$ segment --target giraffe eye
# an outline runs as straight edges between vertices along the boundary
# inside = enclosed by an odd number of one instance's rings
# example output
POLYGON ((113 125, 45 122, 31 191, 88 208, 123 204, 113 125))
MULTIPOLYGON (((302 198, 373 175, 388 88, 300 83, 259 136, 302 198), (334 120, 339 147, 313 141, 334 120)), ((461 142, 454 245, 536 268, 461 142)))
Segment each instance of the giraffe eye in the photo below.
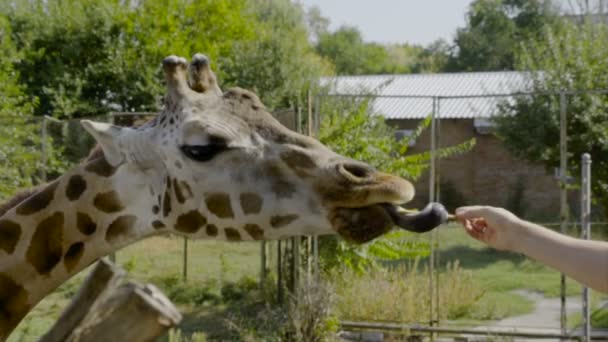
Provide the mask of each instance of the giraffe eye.
POLYGON ((225 144, 211 144, 207 145, 182 145, 180 148, 183 153, 189 158, 201 162, 205 162, 210 160, 220 153, 224 151, 228 148, 225 144))

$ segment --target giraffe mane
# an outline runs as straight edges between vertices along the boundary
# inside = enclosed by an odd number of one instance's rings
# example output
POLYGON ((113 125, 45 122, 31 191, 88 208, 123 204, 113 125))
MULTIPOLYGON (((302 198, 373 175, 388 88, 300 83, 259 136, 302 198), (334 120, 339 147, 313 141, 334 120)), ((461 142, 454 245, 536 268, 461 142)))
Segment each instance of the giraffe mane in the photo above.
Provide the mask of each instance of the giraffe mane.
MULTIPOLYGON (((44 183, 39 185, 32 188, 23 189, 7 200, 1 203, 0 204, 0 218, 4 215, 10 210, 15 207, 20 203, 46 187, 49 183, 44 183)), ((99 158, 104 157, 103 151, 99 145, 96 145, 89 153, 86 159, 84 159, 81 163, 85 163, 99 158)))

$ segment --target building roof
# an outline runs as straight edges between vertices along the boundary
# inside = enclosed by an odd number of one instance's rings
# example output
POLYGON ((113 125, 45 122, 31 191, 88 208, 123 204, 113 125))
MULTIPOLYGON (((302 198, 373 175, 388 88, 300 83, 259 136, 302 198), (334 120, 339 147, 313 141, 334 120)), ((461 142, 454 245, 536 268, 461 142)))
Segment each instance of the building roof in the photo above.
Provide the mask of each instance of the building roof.
POLYGON ((383 115, 386 119, 419 119, 427 117, 432 111, 433 96, 441 97, 468 96, 468 98, 444 98, 440 100, 438 117, 445 118, 490 118, 498 113, 497 105, 506 101, 513 101, 512 97, 482 97, 487 95, 506 94, 530 91, 531 82, 530 73, 524 72, 505 71, 507 72, 442 73, 437 74, 378 75, 358 76, 342 76, 323 78, 320 84, 329 86, 329 95, 378 95, 372 102, 372 112, 383 115))

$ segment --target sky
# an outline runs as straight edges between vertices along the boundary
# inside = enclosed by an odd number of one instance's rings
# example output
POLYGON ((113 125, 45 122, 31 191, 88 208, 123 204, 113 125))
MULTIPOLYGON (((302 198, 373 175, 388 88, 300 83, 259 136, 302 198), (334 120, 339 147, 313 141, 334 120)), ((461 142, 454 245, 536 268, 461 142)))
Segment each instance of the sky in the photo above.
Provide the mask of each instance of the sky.
POLYGON ((322 15, 329 18, 331 22, 330 29, 333 30, 343 25, 356 26, 362 33, 364 40, 385 43, 412 43, 425 45, 440 38, 450 41, 453 39, 456 29, 465 25, 465 13, 472 0, 299 0, 306 8, 316 5, 321 9, 322 15))
MULTIPOLYGON (((457 28, 465 26, 465 17, 468 7, 472 0, 299 0, 306 8, 316 5, 321 9, 322 15, 329 18, 331 22, 330 30, 334 30, 342 25, 357 26, 362 33, 364 40, 385 43, 412 43, 426 45, 440 38, 442 38, 451 43, 457 28)), ((605 8, 608 8, 608 0, 559 0, 553 0, 566 11, 576 11, 577 4, 588 2, 591 8, 595 8, 603 1, 605 8)))

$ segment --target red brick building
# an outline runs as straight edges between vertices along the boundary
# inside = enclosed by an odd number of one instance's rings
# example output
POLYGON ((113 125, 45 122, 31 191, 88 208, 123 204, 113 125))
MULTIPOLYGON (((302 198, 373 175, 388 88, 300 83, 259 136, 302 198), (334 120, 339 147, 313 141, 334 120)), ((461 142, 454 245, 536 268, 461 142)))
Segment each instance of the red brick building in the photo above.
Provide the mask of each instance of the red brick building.
MULTIPOLYGON (((476 138, 476 146, 469 152, 459 156, 444 159, 439 162, 441 201, 450 206, 465 204, 485 204, 506 207, 528 217, 550 219, 558 218, 559 206, 559 188, 552 171, 548 173, 543 166, 519 160, 506 150, 503 144, 493 133, 492 118, 499 113, 499 105, 505 101, 513 101, 513 97, 496 95, 527 91, 529 83, 527 73, 515 72, 472 73, 361 76, 344 76, 322 80, 326 84, 330 84, 331 94, 357 95, 373 93, 375 97, 371 104, 371 110, 376 114, 384 116, 389 123, 398 129, 398 136, 409 135, 421 121, 433 112, 433 100, 436 105, 435 117, 440 121, 438 140, 439 146, 453 146, 472 138, 476 138)), ((428 172, 416 182, 417 194, 414 205, 423 205, 429 198, 428 172)), ((430 151, 430 129, 427 129, 413 144, 409 153, 430 151)))

